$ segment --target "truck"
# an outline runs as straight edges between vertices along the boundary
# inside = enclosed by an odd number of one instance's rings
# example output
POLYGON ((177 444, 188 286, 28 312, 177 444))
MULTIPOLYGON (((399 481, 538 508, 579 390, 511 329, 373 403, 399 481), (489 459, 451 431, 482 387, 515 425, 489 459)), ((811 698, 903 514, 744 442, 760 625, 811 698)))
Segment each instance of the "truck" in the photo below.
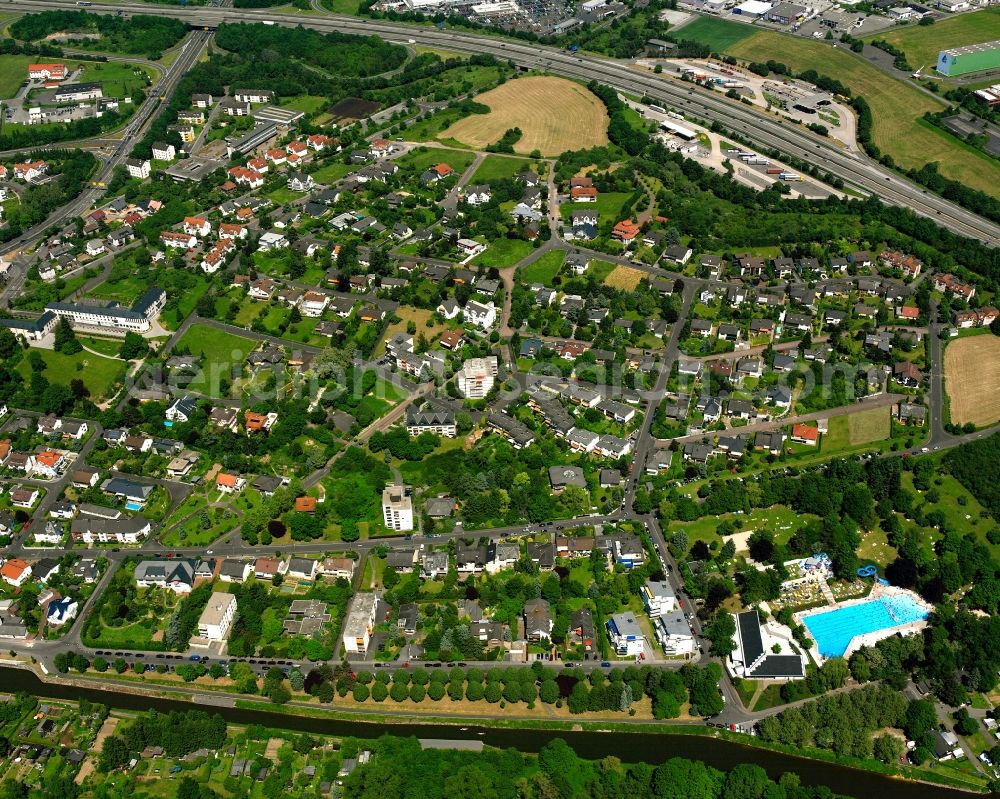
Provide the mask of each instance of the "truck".
POLYGON ((802 181, 801 176, 796 173, 790 172, 781 172, 779 175, 779 179, 783 181, 802 181))
POLYGON ((753 156, 748 159, 746 159, 746 163, 750 165, 756 165, 763 166, 769 164, 769 160, 759 156, 753 156))
POLYGON ((567 49, 569 52, 574 53, 578 52, 581 46, 577 43, 573 43, 568 46, 567 49))
POLYGON ((783 170, 780 168, 769 168, 766 170, 766 174, 771 175, 779 175, 783 174, 783 170))

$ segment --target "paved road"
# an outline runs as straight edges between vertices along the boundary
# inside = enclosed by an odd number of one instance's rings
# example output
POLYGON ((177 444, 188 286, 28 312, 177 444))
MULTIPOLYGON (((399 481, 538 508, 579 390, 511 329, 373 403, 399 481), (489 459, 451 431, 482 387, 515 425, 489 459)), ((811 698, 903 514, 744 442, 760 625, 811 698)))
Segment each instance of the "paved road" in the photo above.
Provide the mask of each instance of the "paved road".
MULTIPOLYGON (((43 222, 25 231, 20 236, 0 246, 0 256, 22 250, 42 237, 50 226, 59 225, 81 214, 103 195, 106 189, 101 186, 109 181, 115 169, 127 159, 135 142, 143 136, 159 108, 161 92, 167 97, 195 62, 213 34, 209 32, 194 32, 189 34, 182 47, 181 53, 169 68, 160 83, 155 85, 126 128, 122 139, 116 143, 113 155, 105 159, 92 180, 92 184, 69 203, 56 210, 43 222)), ((28 267, 27 258, 18 258, 9 271, 7 282, 0 294, 0 306, 4 305, 19 294, 27 278, 28 267)), ((20 10, 39 11, 39 4, 31 4, 32 8, 20 10)))

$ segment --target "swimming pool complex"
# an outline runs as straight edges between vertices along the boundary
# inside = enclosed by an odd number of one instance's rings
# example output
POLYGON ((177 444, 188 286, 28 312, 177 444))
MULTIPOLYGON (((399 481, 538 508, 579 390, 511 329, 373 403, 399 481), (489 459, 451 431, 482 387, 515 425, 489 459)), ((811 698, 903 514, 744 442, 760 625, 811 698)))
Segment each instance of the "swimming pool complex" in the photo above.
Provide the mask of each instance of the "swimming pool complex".
POLYGON ((901 593, 882 596, 876 599, 806 616, 801 619, 815 641, 820 654, 824 657, 842 657, 854 637, 884 630, 927 619, 929 611, 911 595, 901 593))

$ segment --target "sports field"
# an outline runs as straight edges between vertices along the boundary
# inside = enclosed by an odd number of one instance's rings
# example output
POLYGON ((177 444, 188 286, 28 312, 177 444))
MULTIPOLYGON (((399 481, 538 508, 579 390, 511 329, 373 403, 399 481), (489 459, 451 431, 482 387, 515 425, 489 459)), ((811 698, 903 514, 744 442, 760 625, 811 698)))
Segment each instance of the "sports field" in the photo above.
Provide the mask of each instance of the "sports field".
POLYGON ((943 175, 990 194, 1000 182, 1000 163, 961 144, 919 119, 926 111, 940 111, 945 106, 933 97, 889 76, 846 52, 816 41, 765 31, 759 31, 727 49, 727 53, 741 59, 762 62, 772 59, 786 64, 798 72, 814 68, 819 73, 835 77, 867 100, 873 115, 875 144, 905 167, 919 167, 929 162, 938 161, 943 175))
POLYGON ((1000 39, 1000 9, 985 9, 937 21, 929 26, 912 25, 898 26, 873 36, 887 41, 905 52, 909 63, 914 69, 922 67, 929 71, 934 68, 939 50, 1000 39))
POLYGON ((954 340, 947 345, 944 358, 945 376, 945 387, 949 397, 951 422, 960 425, 970 422, 977 426, 992 424, 1000 419, 1000 395, 996 390, 1000 382, 1000 338, 992 335, 981 335, 954 340))
POLYGON ((440 138, 453 139, 475 148, 483 148, 500 140, 507 130, 516 127, 522 131, 522 138, 513 146, 518 153, 529 153, 537 149, 544 155, 554 156, 570 149, 581 149, 607 144, 608 117, 604 106, 599 99, 585 88, 571 81, 556 77, 534 76, 508 81, 500 86, 477 96, 475 100, 490 107, 490 113, 470 115, 456 122, 440 134, 440 138))

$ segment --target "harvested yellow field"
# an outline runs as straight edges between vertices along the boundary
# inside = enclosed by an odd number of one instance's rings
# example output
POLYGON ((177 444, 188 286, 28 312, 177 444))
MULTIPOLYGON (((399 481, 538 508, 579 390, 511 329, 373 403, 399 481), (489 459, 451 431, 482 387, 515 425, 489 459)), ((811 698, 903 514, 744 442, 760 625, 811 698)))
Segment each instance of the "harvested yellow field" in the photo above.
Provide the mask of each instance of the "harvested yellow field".
POLYGON ((647 274, 642 271, 632 267, 618 265, 613 270, 604 280, 604 284, 619 290, 627 291, 631 291, 635 290, 641 281, 647 274))
POLYGON ((522 131, 522 137, 514 146, 515 152, 527 154, 537 150, 546 156, 556 156, 567 150, 587 148, 607 144, 608 117, 603 103, 583 86, 562 78, 542 76, 533 76, 513 80, 475 97, 476 102, 489 106, 491 110, 489 114, 473 114, 458 121, 440 134, 441 139, 454 139, 479 150, 500 140, 506 131, 516 127, 522 131))
POLYGON ((945 388, 949 396, 951 423, 961 425, 970 422, 977 426, 992 424, 1000 420, 1000 393, 995 389, 1000 383, 1000 338, 987 334, 954 340, 947 345, 944 358, 945 376, 945 388))

